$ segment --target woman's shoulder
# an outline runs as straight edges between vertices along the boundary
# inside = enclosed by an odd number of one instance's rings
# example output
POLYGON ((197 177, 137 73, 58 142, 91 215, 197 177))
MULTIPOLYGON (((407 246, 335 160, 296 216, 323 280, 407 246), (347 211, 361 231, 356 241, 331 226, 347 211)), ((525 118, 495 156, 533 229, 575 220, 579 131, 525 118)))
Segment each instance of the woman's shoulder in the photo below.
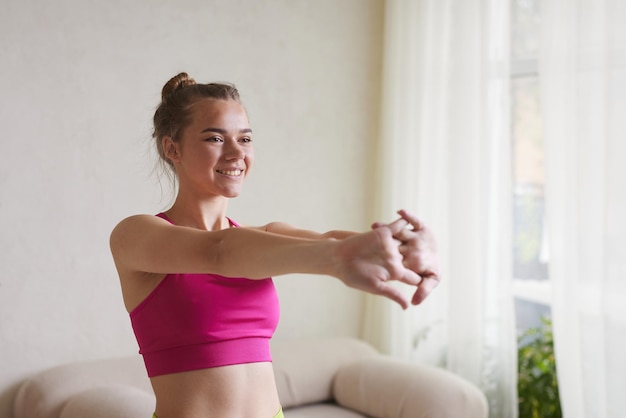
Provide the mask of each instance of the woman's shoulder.
POLYGON ((136 214, 127 217, 118 222, 113 229, 110 236, 110 243, 112 248, 116 247, 118 243, 126 241, 130 237, 139 234, 144 234, 149 230, 156 228, 161 228, 168 225, 172 226, 167 220, 155 215, 143 214, 136 214))
POLYGON ((148 214, 134 214, 122 219, 113 229, 113 233, 116 233, 116 231, 123 230, 130 228, 140 227, 154 225, 162 225, 171 224, 167 219, 159 214, 154 215, 148 214))

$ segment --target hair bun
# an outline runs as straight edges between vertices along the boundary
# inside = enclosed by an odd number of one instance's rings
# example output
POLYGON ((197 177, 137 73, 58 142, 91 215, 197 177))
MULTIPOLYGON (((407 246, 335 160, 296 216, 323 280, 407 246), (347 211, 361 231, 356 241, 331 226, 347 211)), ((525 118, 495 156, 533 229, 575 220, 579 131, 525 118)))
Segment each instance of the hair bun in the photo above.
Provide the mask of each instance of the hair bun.
POLYGON ((195 85, 196 81, 192 78, 191 79, 186 72, 182 72, 177 75, 171 78, 164 86, 162 90, 162 100, 164 101, 170 96, 179 90, 191 85, 195 85))

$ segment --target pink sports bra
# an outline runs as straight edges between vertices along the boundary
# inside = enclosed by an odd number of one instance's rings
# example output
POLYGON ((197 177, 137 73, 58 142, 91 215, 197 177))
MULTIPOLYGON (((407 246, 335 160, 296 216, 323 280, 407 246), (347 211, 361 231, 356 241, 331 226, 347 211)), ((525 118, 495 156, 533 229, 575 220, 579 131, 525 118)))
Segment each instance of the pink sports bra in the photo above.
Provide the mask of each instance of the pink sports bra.
MULTIPOLYGON (((130 314, 131 322, 149 377, 181 372, 237 364, 271 361, 269 342, 277 326, 279 317, 279 302, 272 279, 252 280, 244 278, 233 278, 210 274, 168 274, 146 298, 130 314)), ((158 216, 171 222, 163 213, 158 216)), ((238 227, 236 223, 229 219, 233 226, 238 227)))

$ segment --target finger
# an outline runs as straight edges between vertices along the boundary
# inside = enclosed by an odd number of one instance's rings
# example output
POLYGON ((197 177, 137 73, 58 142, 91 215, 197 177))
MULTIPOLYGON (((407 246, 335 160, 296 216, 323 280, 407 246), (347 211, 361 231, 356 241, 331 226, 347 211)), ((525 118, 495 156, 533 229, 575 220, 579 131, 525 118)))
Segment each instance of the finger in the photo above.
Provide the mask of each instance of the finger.
POLYGON ((386 225, 390 230, 394 236, 408 226, 409 222, 402 218, 397 219, 397 220, 390 223, 386 225))
POLYGON ((422 283, 419 286, 412 299, 411 303, 414 305, 418 305, 423 302, 426 298, 435 288, 439 283, 439 277, 435 276, 431 276, 427 277, 423 277, 422 283))
POLYGON ((407 242, 417 236, 416 232, 405 228, 398 232, 394 234, 393 233, 394 238, 398 240, 403 242, 407 242))
POLYGON ((411 270, 407 268, 402 276, 395 280, 414 286, 416 286, 420 284, 423 280, 423 278, 418 274, 411 270))
POLYGON ((416 216, 410 212, 406 210, 402 209, 397 212, 404 220, 405 220, 413 226, 415 232, 419 230, 424 229, 425 225, 423 221, 416 216))
POLYGON ((407 309, 409 306, 409 302, 407 298, 402 291, 398 289, 393 286, 386 283, 380 283, 378 287, 378 294, 382 296, 386 297, 397 303, 401 306, 403 310, 407 309))
MULTIPOLYGON (((403 242, 407 242, 415 236, 415 232, 404 228, 398 232, 394 234, 392 233, 393 238, 395 242, 399 245, 403 242)), ((383 227, 387 226, 386 224, 378 222, 371 224, 371 228, 374 230, 383 227)))

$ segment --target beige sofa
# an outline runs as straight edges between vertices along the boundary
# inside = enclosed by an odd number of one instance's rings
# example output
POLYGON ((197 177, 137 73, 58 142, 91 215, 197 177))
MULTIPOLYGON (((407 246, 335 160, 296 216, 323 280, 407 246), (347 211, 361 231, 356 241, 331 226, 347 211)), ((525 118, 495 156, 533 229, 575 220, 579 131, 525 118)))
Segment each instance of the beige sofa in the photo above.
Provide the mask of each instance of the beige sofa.
MULTIPOLYGON (((272 343, 273 358, 277 384, 286 418, 355 418, 362 417, 387 418, 487 418, 486 398, 475 386, 448 372, 439 369, 401 362, 380 354, 367 344, 353 339, 330 339, 305 341, 276 341, 272 343)), ((43 371, 22 383, 15 400, 15 418, 150 418, 154 408, 154 397, 140 356, 135 356, 69 364, 43 371)))

